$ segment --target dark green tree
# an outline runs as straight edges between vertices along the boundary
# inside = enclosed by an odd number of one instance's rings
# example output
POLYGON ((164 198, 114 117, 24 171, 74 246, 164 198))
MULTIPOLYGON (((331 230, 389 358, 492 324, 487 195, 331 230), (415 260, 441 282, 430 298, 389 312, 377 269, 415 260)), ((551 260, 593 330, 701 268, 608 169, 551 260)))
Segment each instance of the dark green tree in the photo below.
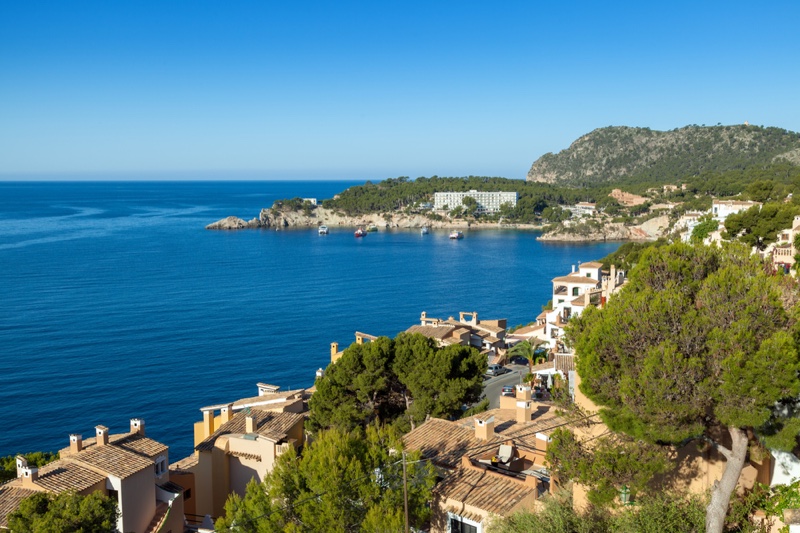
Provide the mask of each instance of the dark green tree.
POLYGON ((796 443, 800 422, 795 413, 800 392, 797 309, 784 309, 783 301, 796 301, 797 286, 783 278, 768 276, 761 261, 740 244, 719 248, 679 244, 647 249, 620 294, 611 299, 603 310, 590 308, 572 323, 567 334, 578 355, 577 369, 582 378, 581 390, 601 408, 600 414, 610 429, 653 444, 678 444, 690 439, 701 439, 713 445, 727 459, 724 472, 712 491, 706 514, 706 531, 721 533, 730 500, 748 453, 749 435, 756 435, 769 447, 791 449, 796 443))
POLYGON ((717 230, 719 226, 719 222, 710 215, 706 215, 699 218, 699 223, 693 228, 691 235, 691 241, 695 243, 701 243, 713 232, 717 230))
POLYGON ((16 510, 8 515, 8 528, 15 533, 47 533, 62 532, 91 533, 111 533, 115 531, 118 512, 117 502, 97 492, 84 496, 68 490, 57 495, 41 492, 24 499, 16 510))
POLYGON ((456 345, 438 349, 433 340, 418 334, 400 333, 395 340, 384 337, 362 345, 354 344, 347 348, 337 362, 328 366, 323 377, 317 380, 315 393, 309 401, 311 413, 307 426, 313 431, 333 427, 347 431, 359 427, 365 427, 373 421, 390 422, 399 421, 402 427, 413 427, 429 415, 446 418, 458 417, 462 405, 477 402, 482 391, 482 377, 487 367, 487 359, 475 349, 456 345))
MULTIPOLYGON (((217 521, 216 528, 269 533, 282 531, 293 532, 368 532, 401 531, 404 523, 403 510, 402 443, 398 435, 389 428, 371 425, 364 431, 345 432, 335 429, 320 432, 300 457, 292 450, 279 457, 273 470, 261 485, 251 481, 244 497, 232 496, 226 504, 225 515, 217 521)), ((429 517, 430 510, 427 505, 437 476, 429 462, 421 461, 418 452, 407 456, 407 471, 410 527, 420 528, 429 517)))

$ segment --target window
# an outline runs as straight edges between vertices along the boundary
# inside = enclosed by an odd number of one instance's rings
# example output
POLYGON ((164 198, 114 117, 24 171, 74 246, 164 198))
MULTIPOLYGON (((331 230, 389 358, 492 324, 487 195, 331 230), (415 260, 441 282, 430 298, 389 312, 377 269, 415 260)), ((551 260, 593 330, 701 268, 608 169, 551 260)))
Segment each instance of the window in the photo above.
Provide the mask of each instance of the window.
POLYGON ((184 500, 187 500, 191 498, 191 489, 186 489, 183 494, 184 498, 184 500))
POLYGON ((465 522, 463 518, 457 517, 451 517, 450 522, 450 533, 479 533, 478 527, 469 523, 465 522))
POLYGON ((155 475, 159 477, 164 474, 167 470, 166 457, 160 456, 156 461, 154 467, 155 471, 155 475))
POLYGON ((572 290, 572 296, 579 296, 579 290, 581 290, 577 287, 574 287, 572 290))
POLYGON ((119 502, 119 492, 116 490, 112 489, 108 490, 108 497, 113 500, 117 502, 119 502))
POLYGON ((591 278, 591 276, 592 278, 591 273, 586 273, 586 277, 591 278))

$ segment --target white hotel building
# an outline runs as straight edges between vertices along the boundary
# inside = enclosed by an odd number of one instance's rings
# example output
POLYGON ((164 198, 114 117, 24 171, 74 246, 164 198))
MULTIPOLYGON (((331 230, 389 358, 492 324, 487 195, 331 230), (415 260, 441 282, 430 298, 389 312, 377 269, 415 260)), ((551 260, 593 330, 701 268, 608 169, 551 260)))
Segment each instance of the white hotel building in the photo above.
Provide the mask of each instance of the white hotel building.
POLYGON ((452 209, 461 206, 465 197, 469 197, 474 198, 477 202, 477 212, 481 214, 498 212, 501 205, 507 203, 516 208, 518 197, 518 192, 488 192, 471 190, 466 192, 436 192, 434 195, 434 210, 452 209))

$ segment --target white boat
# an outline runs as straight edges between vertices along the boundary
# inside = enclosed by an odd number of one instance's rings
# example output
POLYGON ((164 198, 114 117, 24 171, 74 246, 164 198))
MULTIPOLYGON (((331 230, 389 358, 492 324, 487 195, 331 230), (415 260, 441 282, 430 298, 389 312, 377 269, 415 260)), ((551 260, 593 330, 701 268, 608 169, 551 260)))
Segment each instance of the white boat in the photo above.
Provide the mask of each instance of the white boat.
POLYGON ((463 233, 460 231, 454 231, 450 233, 449 238, 458 240, 459 239, 463 239, 463 233))
POLYGON ((429 233, 429 229, 428 226, 423 226, 421 229, 421 235, 426 235, 429 233))
POLYGON ((320 225, 318 229, 318 234, 321 235, 327 235, 329 231, 327 226, 325 225, 320 225))

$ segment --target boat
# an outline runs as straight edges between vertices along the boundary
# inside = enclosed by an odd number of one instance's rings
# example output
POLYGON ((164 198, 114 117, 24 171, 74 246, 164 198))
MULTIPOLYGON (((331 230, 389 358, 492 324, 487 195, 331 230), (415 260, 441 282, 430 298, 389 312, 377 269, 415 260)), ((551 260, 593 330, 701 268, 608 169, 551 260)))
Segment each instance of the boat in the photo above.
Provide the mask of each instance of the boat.
POLYGON ((363 228, 360 227, 355 231, 354 236, 358 238, 359 237, 365 237, 367 233, 363 228))
POLYGON ((420 231, 421 235, 426 235, 429 233, 429 229, 428 226, 423 226, 420 231))
POLYGON ((378 227, 374 224, 370 224, 367 228, 366 231, 369 232, 376 232, 378 231, 378 227))
POLYGON ((459 239, 463 239, 464 234, 460 231, 454 231, 450 233, 449 238, 458 240, 459 239))
POLYGON ((325 225, 320 225, 318 229, 318 234, 321 235, 327 235, 329 231, 327 226, 325 225))

